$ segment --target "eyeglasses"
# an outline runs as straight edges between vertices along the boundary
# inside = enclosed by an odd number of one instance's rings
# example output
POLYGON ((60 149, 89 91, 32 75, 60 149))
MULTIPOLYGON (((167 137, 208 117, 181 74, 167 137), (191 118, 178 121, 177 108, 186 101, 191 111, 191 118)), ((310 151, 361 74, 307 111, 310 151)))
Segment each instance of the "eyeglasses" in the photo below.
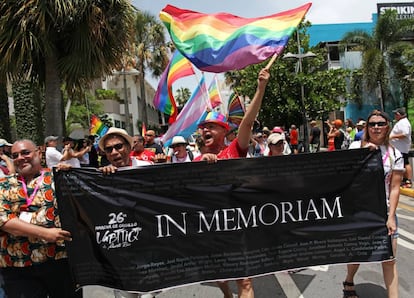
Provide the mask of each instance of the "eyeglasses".
POLYGON ((123 148, 125 144, 123 143, 119 143, 112 146, 109 146, 104 148, 105 153, 109 154, 112 153, 113 149, 115 149, 117 151, 121 150, 123 148))
POLYGON ((387 126, 387 122, 383 121, 379 122, 368 122, 368 126, 371 127, 376 127, 374 126, 382 127, 387 126))
POLYGON ((146 134, 145 136, 154 137, 155 135, 150 134, 146 134))
POLYGON ((184 146, 184 144, 175 144, 170 146, 173 148, 175 148, 180 146, 184 146))
POLYGON ((20 156, 18 155, 23 155, 21 156, 26 157, 30 155, 33 151, 24 149, 25 150, 22 150, 19 152, 12 153, 12 159, 16 159, 20 156))

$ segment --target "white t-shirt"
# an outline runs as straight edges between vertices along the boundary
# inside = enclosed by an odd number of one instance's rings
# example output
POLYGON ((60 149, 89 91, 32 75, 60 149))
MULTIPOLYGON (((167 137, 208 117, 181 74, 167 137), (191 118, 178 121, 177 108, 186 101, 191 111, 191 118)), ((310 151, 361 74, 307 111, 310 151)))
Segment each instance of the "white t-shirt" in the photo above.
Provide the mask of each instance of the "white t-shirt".
MULTIPOLYGON (((401 152, 397 149, 390 145, 389 146, 381 145, 380 148, 382 157, 382 161, 384 170, 384 179, 386 195, 387 202, 387 206, 389 206, 389 197, 392 173, 392 171, 405 171, 404 163, 401 152)), ((356 149, 361 148, 361 141, 353 141, 348 149, 356 149)))
POLYGON ((46 164, 48 168, 52 168, 56 166, 61 160, 63 156, 55 147, 47 147, 46 150, 45 154, 46 160, 46 164))
POLYGON ((400 119, 394 126, 390 134, 390 136, 402 134, 406 136, 405 138, 397 139, 390 139, 391 144, 402 153, 408 153, 410 149, 411 145, 411 125, 409 121, 405 116, 404 118, 400 119))
MULTIPOLYGON (((79 168, 81 167, 80 162, 81 161, 77 158, 70 158, 70 159, 63 161, 65 163, 71 165, 72 168, 79 168)), ((65 149, 63 149, 62 153, 66 152, 65 151, 65 149)), ((69 149, 72 150, 74 149, 69 149)))

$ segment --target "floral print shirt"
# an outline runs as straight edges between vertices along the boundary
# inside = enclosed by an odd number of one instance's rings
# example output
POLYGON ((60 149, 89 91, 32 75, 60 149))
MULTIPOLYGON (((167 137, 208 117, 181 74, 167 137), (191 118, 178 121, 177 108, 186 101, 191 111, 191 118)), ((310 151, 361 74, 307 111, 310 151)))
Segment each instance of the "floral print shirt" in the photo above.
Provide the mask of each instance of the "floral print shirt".
MULTIPOLYGON (((25 221, 30 222, 32 224, 47 227, 61 227, 60 220, 57 214, 57 204, 54 192, 53 176, 50 169, 44 169, 41 174, 28 183, 25 191, 24 180, 16 174, 5 177, 0 179, 0 227, 10 220, 16 218, 22 218, 22 213, 25 212, 25 221), (33 195, 33 200, 28 204, 27 198, 31 198, 33 195)), ((55 260, 67 257, 64 243, 46 243, 41 239, 32 237, 14 236, 0 230, 0 267, 26 267, 45 262, 49 260, 55 260)))

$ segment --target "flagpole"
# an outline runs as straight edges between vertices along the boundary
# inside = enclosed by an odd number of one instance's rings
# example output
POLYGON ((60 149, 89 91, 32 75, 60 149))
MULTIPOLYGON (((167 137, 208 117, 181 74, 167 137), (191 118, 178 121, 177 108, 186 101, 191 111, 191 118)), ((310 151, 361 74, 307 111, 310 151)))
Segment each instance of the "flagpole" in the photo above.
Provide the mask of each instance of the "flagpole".
POLYGON ((279 54, 275 53, 270 60, 266 66, 265 69, 269 70, 272 65, 275 61, 278 56, 278 55, 279 54))

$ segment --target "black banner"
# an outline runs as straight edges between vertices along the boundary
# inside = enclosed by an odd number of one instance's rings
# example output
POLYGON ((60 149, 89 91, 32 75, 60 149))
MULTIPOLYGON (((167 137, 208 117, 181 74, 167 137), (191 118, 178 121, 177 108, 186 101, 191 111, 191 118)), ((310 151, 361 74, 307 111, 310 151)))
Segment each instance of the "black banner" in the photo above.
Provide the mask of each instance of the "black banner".
POLYGON ((387 235, 384 177, 380 153, 359 149, 354 150, 285 156, 230 160, 223 160, 215 164, 193 163, 158 165, 123 171, 107 176, 93 169, 79 169, 55 173, 57 197, 63 228, 72 232, 73 241, 68 244, 69 260, 78 286, 101 285, 120 289, 145 292, 198 282, 253 276, 290 269, 325 264, 380 261, 389 259, 392 255, 390 239, 387 235))

